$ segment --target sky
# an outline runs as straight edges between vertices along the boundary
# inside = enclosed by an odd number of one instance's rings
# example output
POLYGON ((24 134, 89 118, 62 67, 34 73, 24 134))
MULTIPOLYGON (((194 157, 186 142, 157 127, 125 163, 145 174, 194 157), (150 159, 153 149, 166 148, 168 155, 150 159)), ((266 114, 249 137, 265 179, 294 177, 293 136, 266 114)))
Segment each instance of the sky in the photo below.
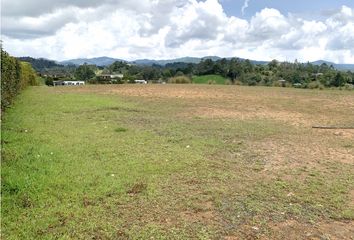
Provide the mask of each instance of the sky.
POLYGON ((1 37, 4 49, 14 56, 23 56, 42 57, 59 61, 76 58, 87 58, 105 56, 129 60, 146 58, 151 59, 169 59, 188 56, 197 57, 212 56, 245 58, 255 60, 306 61, 324 60, 340 63, 354 63, 354 0, 202 0, 78 0, 1 0, 1 37))

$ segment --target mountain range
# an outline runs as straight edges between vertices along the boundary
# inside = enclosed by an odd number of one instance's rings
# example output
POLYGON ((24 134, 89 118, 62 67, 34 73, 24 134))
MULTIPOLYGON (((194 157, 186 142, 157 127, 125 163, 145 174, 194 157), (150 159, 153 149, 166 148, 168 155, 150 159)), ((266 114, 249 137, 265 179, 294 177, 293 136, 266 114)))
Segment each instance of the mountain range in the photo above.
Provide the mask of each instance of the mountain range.
MULTIPOLYGON (((165 65, 169 63, 181 62, 188 63, 198 63, 203 60, 210 59, 214 61, 218 60, 223 58, 216 56, 208 56, 200 58, 196 57, 187 57, 171 59, 162 60, 144 59, 140 59, 132 61, 127 61, 122 59, 107 57, 103 57, 89 58, 84 58, 72 59, 59 62, 59 64, 68 65, 81 65, 85 63, 89 64, 93 64, 99 66, 106 66, 111 64, 117 61, 121 61, 139 65, 145 65, 150 66, 155 64, 160 65, 165 65)), ((354 70, 354 64, 337 64, 332 62, 321 60, 310 62, 315 65, 320 65, 324 63, 328 65, 333 65, 333 67, 339 70, 354 70)), ((249 60, 254 64, 267 64, 269 61, 263 61, 249 60)), ((245 60, 244 58, 240 60, 245 60)), ((226 58, 229 59, 231 58, 226 58)))

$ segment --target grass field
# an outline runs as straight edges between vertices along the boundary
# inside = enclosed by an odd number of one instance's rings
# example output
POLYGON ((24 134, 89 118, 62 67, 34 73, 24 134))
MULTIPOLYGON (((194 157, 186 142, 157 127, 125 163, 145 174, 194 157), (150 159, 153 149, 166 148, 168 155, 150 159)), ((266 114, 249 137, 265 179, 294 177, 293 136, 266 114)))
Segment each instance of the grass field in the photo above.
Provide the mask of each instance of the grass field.
POLYGON ((354 130, 328 130, 312 129, 311 125, 354 125, 354 92, 327 90, 321 91, 281 88, 193 85, 167 85, 116 85, 73 87, 32 87, 22 93, 12 108, 7 111, 2 124, 2 239, 264 239, 354 239, 354 130))
POLYGON ((204 75, 200 76, 193 76, 192 81, 193 83, 200 84, 215 84, 224 85, 226 83, 227 79, 219 75, 204 75))

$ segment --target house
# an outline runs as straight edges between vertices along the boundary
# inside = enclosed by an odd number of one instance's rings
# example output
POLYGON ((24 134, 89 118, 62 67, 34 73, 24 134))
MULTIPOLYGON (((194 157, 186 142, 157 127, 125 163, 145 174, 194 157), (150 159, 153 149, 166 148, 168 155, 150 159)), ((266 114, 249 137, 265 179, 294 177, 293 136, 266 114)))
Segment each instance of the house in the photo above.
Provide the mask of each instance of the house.
POLYGON ((135 83, 140 84, 147 84, 147 81, 145 80, 134 80, 135 83))
POLYGON ((48 78, 48 77, 54 79, 69 78, 72 76, 70 74, 60 73, 50 73, 48 74, 40 74, 40 76, 48 78))
POLYGON ((119 78, 121 79, 125 76, 122 74, 101 74, 97 76, 99 79, 108 81, 110 80, 119 78))
POLYGON ((279 84, 283 87, 287 86, 286 85, 286 80, 282 79, 278 80, 279 84))
POLYGON ((53 86, 74 86, 85 85, 85 81, 53 81, 53 86))
POLYGON ((112 74, 110 75, 111 79, 120 78, 121 79, 125 76, 122 74, 112 74))
POLYGON ((125 75, 118 73, 120 74, 113 73, 115 74, 102 74, 98 75, 96 79, 97 79, 98 83, 109 84, 122 80, 122 79, 124 76, 125 75))
POLYGON ((316 78, 323 75, 323 73, 313 73, 312 76, 314 76, 316 78))
POLYGON ((97 78, 100 80, 106 81, 110 81, 111 79, 111 75, 109 74, 100 74, 102 75, 98 75, 97 78))

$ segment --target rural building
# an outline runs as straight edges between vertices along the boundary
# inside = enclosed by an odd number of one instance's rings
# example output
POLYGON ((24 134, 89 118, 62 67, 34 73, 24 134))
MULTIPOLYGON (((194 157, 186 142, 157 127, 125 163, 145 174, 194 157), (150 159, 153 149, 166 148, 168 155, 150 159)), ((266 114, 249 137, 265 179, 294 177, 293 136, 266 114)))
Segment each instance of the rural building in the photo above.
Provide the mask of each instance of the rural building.
POLYGON ((74 86, 85 85, 85 82, 83 81, 53 81, 53 86, 74 86))
POLYGON ((140 84, 147 84, 147 81, 145 80, 134 80, 135 83, 140 84))
POLYGON ((282 79, 278 80, 279 84, 283 87, 287 86, 286 85, 286 80, 282 79))
POLYGON ((110 80, 119 78, 121 79, 125 76, 122 74, 102 74, 97 76, 99 79, 108 81, 110 80))
POLYGON ((120 78, 122 79, 124 76, 123 74, 112 74, 110 75, 111 79, 120 78))
POLYGON ((101 74, 96 77, 96 78, 99 83, 110 84, 117 81, 122 79, 124 76, 125 75, 118 73, 120 74, 101 74))
POLYGON ((66 73, 54 73, 42 72, 44 73, 39 73, 39 76, 45 77, 49 77, 55 79, 66 78, 70 78, 71 76, 70 74, 66 73))
POLYGON ((315 77, 316 77, 316 78, 323 75, 323 73, 315 73, 311 75, 315 77))
POLYGON ((109 74, 100 74, 102 75, 98 75, 97 77, 99 80, 110 81, 111 79, 111 75, 109 74))

